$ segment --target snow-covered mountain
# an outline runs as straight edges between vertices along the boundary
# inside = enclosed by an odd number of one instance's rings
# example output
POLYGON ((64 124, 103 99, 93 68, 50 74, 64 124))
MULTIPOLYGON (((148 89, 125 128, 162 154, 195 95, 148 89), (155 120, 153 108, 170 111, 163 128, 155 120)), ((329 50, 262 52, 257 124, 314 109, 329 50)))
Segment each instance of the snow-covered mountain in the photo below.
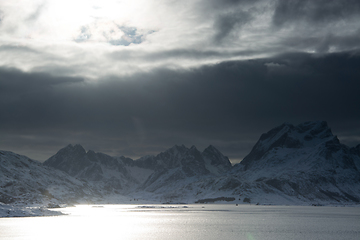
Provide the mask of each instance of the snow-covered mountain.
POLYGON ((190 148, 183 146, 175 146, 155 156, 145 156, 137 160, 133 160, 125 157, 113 157, 100 153, 96 153, 90 150, 87 153, 81 145, 68 145, 44 162, 45 166, 53 167, 66 173, 73 177, 87 182, 87 184, 101 193, 104 198, 112 194, 134 194, 140 198, 144 194, 152 199, 163 198, 169 198, 164 196, 174 196, 173 192, 180 192, 175 196, 184 196, 181 190, 185 188, 188 184, 203 178, 210 178, 220 176, 228 172, 231 168, 231 164, 228 158, 211 145, 202 152, 201 152, 194 146, 190 148))
POLYGON ((124 157, 113 157, 92 151, 87 151, 80 145, 68 145, 42 164, 26 157, 4 151, 0 151, 0 202, 7 203, 21 202, 38 203, 97 202, 112 202, 117 203, 136 198, 153 201, 170 202, 203 202, 222 199, 231 199, 237 202, 250 202, 264 204, 358 204, 360 200, 360 145, 350 148, 342 144, 332 133, 326 122, 319 121, 315 122, 306 122, 296 126, 286 123, 279 126, 262 135, 249 154, 238 164, 232 167, 228 158, 211 145, 202 152, 195 147, 175 146, 155 156, 145 156, 137 160, 124 157))
POLYGON ((226 173, 227 171, 231 169, 231 164, 228 158, 221 154, 216 148, 211 145, 201 153, 195 146, 188 148, 182 145, 183 146, 175 146, 161 153, 154 157, 150 157, 146 159, 142 159, 142 161, 146 161, 150 159, 156 167, 153 174, 151 174, 147 180, 141 185, 140 189, 150 192, 154 192, 158 194, 164 193, 168 196, 185 195, 180 191, 184 191, 189 184, 190 183, 206 178, 206 179, 213 178, 226 173))
POLYGON ((102 153, 96 153, 90 149, 87 153, 82 146, 78 144, 73 146, 71 144, 60 150, 53 156, 44 162, 44 165, 60 170, 75 178, 83 180, 92 185, 92 187, 97 189, 104 194, 109 194, 113 193, 118 194, 124 194, 136 187, 139 183, 136 178, 133 177, 126 168, 122 158, 115 158, 102 153))
POLYGON ((205 149, 201 154, 203 159, 204 159, 206 168, 213 174, 217 176, 218 176, 222 175, 230 170, 232 166, 230 162, 228 157, 224 156, 218 149, 211 145, 205 149))
POLYGON ((7 151, 0 151, 0 202, 7 204, 16 203, 45 204, 73 203, 81 199, 90 201, 93 197, 97 197, 101 196, 92 189, 88 187, 86 183, 80 181, 72 177, 67 174, 49 167, 44 166, 42 163, 32 160, 25 156, 20 155, 7 151))
POLYGON ((352 149, 340 143, 337 137, 333 135, 326 122, 320 121, 318 122, 306 122, 297 126, 286 124, 281 125, 262 135, 250 153, 240 163, 233 167, 231 174, 244 184, 235 188, 238 193, 242 192, 257 199, 257 201, 264 201, 267 193, 272 194, 277 193, 287 198, 291 198, 305 201, 352 202, 360 202, 360 178, 359 165, 360 155, 358 154, 359 146, 352 149), (251 189, 252 194, 247 190, 251 189))

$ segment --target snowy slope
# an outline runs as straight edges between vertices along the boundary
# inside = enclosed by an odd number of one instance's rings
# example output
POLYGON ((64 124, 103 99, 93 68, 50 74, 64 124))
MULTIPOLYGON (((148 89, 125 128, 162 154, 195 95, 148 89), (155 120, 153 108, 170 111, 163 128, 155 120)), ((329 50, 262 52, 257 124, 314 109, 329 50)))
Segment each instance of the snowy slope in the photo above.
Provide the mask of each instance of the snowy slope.
POLYGON ((205 162, 205 166, 210 172, 211 173, 217 176, 218 176, 222 175, 230 170, 232 166, 228 158, 229 157, 224 156, 218 149, 211 145, 205 149, 201 154, 205 162))
POLYGON ((57 211, 50 210, 44 207, 40 206, 15 205, 5 204, 0 202, 0 217, 19 217, 40 216, 51 216, 62 215, 62 213, 57 211))
POLYGON ((123 157, 111 157, 107 155, 90 151, 86 152, 82 146, 78 145, 68 145, 46 161, 44 165, 52 167, 63 171, 72 176, 87 182, 88 186, 95 189, 105 198, 114 198, 113 194, 145 195, 152 198, 171 196, 184 196, 184 190, 191 196, 193 191, 188 192, 187 185, 205 178, 210 178, 222 175, 231 169, 231 164, 228 158, 223 155, 214 147, 210 146, 202 152, 198 151, 195 146, 188 148, 184 146, 175 146, 155 156, 146 156, 134 161, 134 160, 123 157))
POLYGON ((73 203, 80 199, 90 199, 98 196, 96 193, 82 182, 60 171, 44 166, 39 162, 30 159, 21 155, 6 151, 0 151, 0 202, 7 204, 14 203, 44 204, 73 203))
POLYGON ((284 124, 262 135, 257 143, 249 154, 242 162, 233 167, 232 173, 243 185, 233 189, 238 193, 247 192, 247 189, 258 192, 257 195, 272 193, 277 193, 290 198, 313 202, 319 201, 338 202, 360 202, 360 173, 356 163, 359 159, 358 155, 354 154, 354 151, 339 142, 336 136, 333 136, 330 129, 325 122, 307 122, 296 126, 289 124, 284 124))
POLYGON ((203 178, 211 178, 226 173, 231 167, 229 159, 221 154, 215 147, 210 146, 201 153, 195 146, 188 148, 182 145, 183 146, 175 146, 163 152, 152 158, 152 159, 156 164, 156 168, 153 174, 151 174, 141 187, 142 190, 159 193, 173 191, 177 192, 179 195, 179 189, 183 189, 190 183, 203 178))
POLYGON ((96 153, 90 149, 87 153, 81 145, 71 145, 71 144, 60 150, 53 156, 44 162, 44 165, 47 166, 58 169, 68 174, 73 177, 87 181, 92 187, 97 189, 104 194, 123 194, 136 187, 140 183, 131 175, 123 162, 123 159, 119 158, 115 158, 102 153, 96 153))

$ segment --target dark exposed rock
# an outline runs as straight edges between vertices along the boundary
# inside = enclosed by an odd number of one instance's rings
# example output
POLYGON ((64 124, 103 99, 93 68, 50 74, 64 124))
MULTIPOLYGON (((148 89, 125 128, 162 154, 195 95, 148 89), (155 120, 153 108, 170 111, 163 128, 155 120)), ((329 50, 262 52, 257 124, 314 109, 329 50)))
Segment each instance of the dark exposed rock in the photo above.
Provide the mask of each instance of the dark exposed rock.
POLYGON ((205 149, 201 154, 204 159, 209 159, 211 164, 212 165, 217 166, 221 166, 225 169, 228 170, 231 168, 231 164, 228 158, 229 157, 224 156, 221 152, 214 147, 214 146, 211 145, 205 149))
POLYGON ((282 191, 283 182, 281 180, 275 179, 269 179, 271 180, 267 180, 265 183, 281 191, 282 191))
POLYGON ((242 184, 241 183, 238 179, 237 179, 233 177, 228 177, 230 178, 227 178, 225 182, 219 190, 229 190, 234 189, 242 184))

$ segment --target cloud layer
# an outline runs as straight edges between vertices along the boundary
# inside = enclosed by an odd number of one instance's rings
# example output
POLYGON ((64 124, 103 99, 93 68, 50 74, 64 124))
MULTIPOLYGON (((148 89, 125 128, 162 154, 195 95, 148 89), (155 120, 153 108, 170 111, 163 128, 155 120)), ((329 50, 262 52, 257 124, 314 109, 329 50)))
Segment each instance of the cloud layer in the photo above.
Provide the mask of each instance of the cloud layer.
POLYGON ((105 151, 114 155, 140 156, 155 153, 175 144, 196 145, 203 148, 210 144, 216 145, 234 160, 243 158, 250 150, 260 134, 284 122, 298 123, 309 120, 327 120, 344 141, 352 146, 356 143, 350 136, 359 136, 360 112, 356 111, 360 98, 357 92, 360 86, 360 71, 358 67, 360 63, 360 56, 348 53, 326 55, 321 57, 303 53, 294 53, 263 59, 225 62, 184 71, 159 68, 149 73, 140 73, 125 77, 110 76, 97 83, 86 82, 80 78, 56 77, 41 73, 25 73, 18 70, 2 68, 0 80, 1 102, 1 145, 10 147, 16 142, 26 144, 29 148, 46 147, 52 150, 71 142, 75 143, 79 142, 92 149, 105 151))
POLYGON ((206 64, 229 60, 266 57, 288 52, 307 52, 328 53, 354 50, 360 46, 359 35, 360 6, 357 0, 305 1, 292 0, 288 1, 246 1, 242 0, 216 1, 183 1, 179 3, 172 1, 146 1, 138 0, 131 3, 115 1, 49 1, 32 1, 32 5, 26 1, 9 2, 0 4, 1 17, 0 34, 1 53, 7 57, 0 60, 0 65, 18 68, 27 71, 42 69, 56 75, 60 71, 69 76, 81 75, 92 79, 104 76, 104 70, 108 74, 118 75, 134 73, 140 70, 146 71, 160 67, 182 68, 191 67, 198 67, 206 64), (118 57, 113 59, 114 51, 118 57), (193 53, 185 56, 184 52, 193 53), (206 56, 208 52, 215 53, 206 56))
POLYGON ((358 104, 360 100, 356 91, 359 87, 360 5, 356 0, 294 0, 252 1, 248 0, 122 1, 69 1, 44 0, 0 2, 0 148, 11 150, 44 160, 61 147, 70 143, 81 143, 87 148, 112 154, 136 157, 161 151, 175 144, 195 145, 203 148, 212 143, 236 162, 248 153, 260 134, 285 121, 296 123, 309 120, 327 120, 344 143, 353 145, 360 140, 358 104))

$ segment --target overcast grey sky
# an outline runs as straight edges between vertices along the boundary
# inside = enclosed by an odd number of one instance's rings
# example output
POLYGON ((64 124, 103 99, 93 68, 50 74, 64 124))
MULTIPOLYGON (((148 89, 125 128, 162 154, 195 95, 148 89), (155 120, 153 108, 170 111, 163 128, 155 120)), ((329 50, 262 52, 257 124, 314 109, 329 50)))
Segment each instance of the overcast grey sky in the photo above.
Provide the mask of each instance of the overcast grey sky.
POLYGON ((296 124, 311 120, 325 120, 343 143, 352 146, 360 143, 360 51, 360 1, 354 0, 192 0, 177 1, 167 0, 135 0, 129 1, 101 0, 36 0, 30 1, 0 1, 0 149, 13 151, 43 161, 68 144, 82 144, 85 148, 113 155, 123 155, 134 158, 149 154, 156 154, 176 144, 195 145, 201 150, 211 144, 236 163, 247 155, 262 133, 285 122, 296 124))

